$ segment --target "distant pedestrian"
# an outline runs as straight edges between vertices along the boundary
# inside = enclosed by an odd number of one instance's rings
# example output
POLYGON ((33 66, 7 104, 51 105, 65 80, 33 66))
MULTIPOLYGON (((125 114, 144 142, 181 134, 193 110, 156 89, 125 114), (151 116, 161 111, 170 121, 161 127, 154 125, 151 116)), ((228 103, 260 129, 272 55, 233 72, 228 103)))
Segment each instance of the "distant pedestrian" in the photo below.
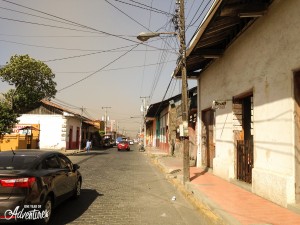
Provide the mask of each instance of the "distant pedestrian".
POLYGON ((88 139, 86 143, 86 150, 88 154, 92 146, 92 144, 91 140, 88 139))

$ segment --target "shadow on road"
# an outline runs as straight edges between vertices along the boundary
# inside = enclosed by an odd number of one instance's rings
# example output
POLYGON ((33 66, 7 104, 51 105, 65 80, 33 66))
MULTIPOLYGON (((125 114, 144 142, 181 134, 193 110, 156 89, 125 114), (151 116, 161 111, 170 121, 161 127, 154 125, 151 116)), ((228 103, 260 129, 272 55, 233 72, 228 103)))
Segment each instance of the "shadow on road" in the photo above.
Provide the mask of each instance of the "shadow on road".
MULTIPOLYGON (((52 214, 50 222, 48 225, 62 225, 67 224, 72 222, 81 216, 99 196, 103 196, 103 194, 98 193, 96 190, 92 189, 82 189, 81 196, 77 199, 72 199, 68 200, 61 204, 56 208, 54 210, 52 214)), ((32 221, 27 221, 23 222, 19 222, 13 224, 24 225, 28 225, 37 224, 32 221)), ((0 223, 2 222, 1 220, 0 223)))
POLYGON ((95 190, 89 189, 82 189, 82 191, 81 195, 79 199, 71 200, 69 200, 63 203, 56 208, 55 209, 52 215, 52 218, 49 224, 50 225, 59 225, 66 224, 70 223, 80 217, 89 207, 99 196, 103 196, 104 195, 99 193, 95 190))

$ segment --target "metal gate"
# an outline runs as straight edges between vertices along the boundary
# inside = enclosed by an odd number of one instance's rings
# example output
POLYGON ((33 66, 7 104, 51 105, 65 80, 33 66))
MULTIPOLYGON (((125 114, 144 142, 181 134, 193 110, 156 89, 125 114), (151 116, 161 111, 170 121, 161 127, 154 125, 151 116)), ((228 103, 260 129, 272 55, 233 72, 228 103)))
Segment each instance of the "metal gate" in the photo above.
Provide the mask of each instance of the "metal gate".
POLYGON ((237 143, 237 179, 248 183, 252 183, 252 178, 253 158, 253 141, 251 140, 238 140, 237 143))

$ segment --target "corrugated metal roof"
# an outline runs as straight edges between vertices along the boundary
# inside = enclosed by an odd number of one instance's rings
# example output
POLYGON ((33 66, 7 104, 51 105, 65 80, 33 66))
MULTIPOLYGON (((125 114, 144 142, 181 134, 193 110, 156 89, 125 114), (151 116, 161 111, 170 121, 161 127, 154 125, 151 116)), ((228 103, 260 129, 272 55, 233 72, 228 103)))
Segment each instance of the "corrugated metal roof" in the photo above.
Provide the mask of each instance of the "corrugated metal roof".
MULTIPOLYGON (((257 18, 264 15, 273 0, 216 0, 210 9, 203 23, 199 27, 197 32, 193 38, 187 52, 186 65, 188 78, 196 78, 215 60, 223 55, 226 50, 240 34, 244 32, 257 18)), ((181 66, 179 62, 172 76, 181 77, 181 66)))

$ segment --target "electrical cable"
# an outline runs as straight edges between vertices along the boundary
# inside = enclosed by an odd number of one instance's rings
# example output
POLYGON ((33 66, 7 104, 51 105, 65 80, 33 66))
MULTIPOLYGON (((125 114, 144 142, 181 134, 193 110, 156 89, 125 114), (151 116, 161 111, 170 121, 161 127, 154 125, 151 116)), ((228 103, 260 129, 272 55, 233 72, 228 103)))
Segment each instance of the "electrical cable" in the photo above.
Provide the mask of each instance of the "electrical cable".
MULTIPOLYGON (((120 9, 116 6, 111 3, 107 0, 104 1, 106 2, 113 7, 126 16, 141 26, 150 32, 154 32, 152 31, 136 20, 130 16, 122 10, 120 9)), ((164 40, 162 37, 158 36, 161 40, 165 41, 164 40)), ((170 45, 169 47, 171 47, 170 45)))
MULTIPOLYGON (((107 0, 104 1, 106 2, 113 7, 123 14, 128 17, 135 22, 147 30, 151 32, 149 29, 139 22, 133 18, 123 11, 111 3, 107 0)), ((114 0, 116 1, 118 0, 114 0)))
MULTIPOLYGON (((191 24, 190 25, 190 26, 194 26, 194 25, 199 19, 202 15, 207 6, 209 5, 211 1, 208 1, 204 8, 196 20, 191 24)), ((192 22, 192 21, 191 20, 191 22, 192 22)))
MULTIPOLYGON (((191 41, 192 41, 194 37, 198 32, 200 28, 200 24, 192 36, 188 44, 189 45, 191 41)), ((210 10, 213 11, 217 6, 217 4, 215 4, 213 8, 210 10)), ((217 0, 210 0, 209 3, 212 3, 211 6, 213 3, 214 2, 217 0)), ((204 9, 200 15, 197 20, 200 18, 204 11, 204 9)))
POLYGON ((161 101, 157 110, 155 114, 155 118, 156 117, 162 105, 164 100, 165 100, 166 95, 168 91, 173 78, 172 76, 171 79, 169 83, 165 93, 162 100, 161 101))
MULTIPOLYGON (((57 18, 61 20, 66 21, 81 27, 87 29, 103 34, 109 35, 113 37, 114 37, 128 41, 141 44, 140 43, 140 42, 126 38, 122 36, 110 33, 103 31, 84 25, 72 21, 64 18, 60 17, 38 10, 19 4, 6 0, 1 0, 1 1, 16 5, 20 7, 21 7, 47 15, 52 17, 57 18)), ((62 27, 53 25, 43 24, 21 20, 13 19, 2 17, 0 17, 0 19, 11 20, 17 22, 21 22, 35 25, 39 25, 44 26, 62 29, 72 30, 75 31, 88 32, 93 33, 90 31, 82 30, 78 30, 78 29, 62 27)), ((156 47, 147 45, 148 46, 154 48, 156 47)), ((146 45, 147 44, 141 43, 144 45, 146 45)))
MULTIPOLYGON (((143 65, 137 66, 125 67, 115 68, 103 70, 101 71, 108 71, 121 70, 126 69, 139 68, 147 66, 157 66, 159 64, 169 63, 172 62, 176 62, 176 60, 171 60, 167 61, 158 63, 155 63, 143 65)), ((69 74, 68 73, 73 74, 80 73, 80 74, 87 73, 91 73, 95 71, 87 71, 81 72, 75 71, 63 72, 55 71, 55 73, 65 73, 69 74)))
POLYGON ((66 86, 58 91, 58 92, 62 92, 61 91, 71 87, 85 80, 99 72, 105 68, 112 64, 118 60, 123 57, 130 52, 140 44, 138 44, 132 48, 112 61, 107 64, 96 71, 73 83, 67 86, 66 86))
POLYGON ((186 31, 190 26, 191 28, 191 24, 199 11, 201 7, 204 2, 204 0, 202 0, 201 4, 200 5, 195 13, 188 26, 186 26, 186 31))
POLYGON ((136 5, 126 2, 119 0, 113 0, 124 4, 125 4, 139 8, 154 12, 167 15, 171 15, 171 14, 166 12, 159 9, 154 8, 145 4, 144 4, 131 0, 130 1, 135 3, 139 5, 136 5), (142 6, 137 6, 140 5, 142 6), (142 7, 143 6, 145 7, 142 7))
MULTIPOLYGON (((92 36, 80 35, 26 35, 14 34, 10 34, 0 33, 0 36, 16 37, 29 38, 97 38, 108 37, 108 35, 96 35, 92 36)), ((122 36, 132 37, 133 36, 125 35, 119 35, 122 36)))
MULTIPOLYGON (((28 15, 34 17, 41 18, 39 19, 44 19, 60 23, 70 25, 75 26, 74 24, 61 21, 45 17, 32 14, 16 10, 7 8, 5 7, 1 7, 0 5, 0 9, 3 9, 8 11, 15 12, 21 14, 28 15)), ((76 27, 80 27, 82 26, 78 26, 76 27)))
MULTIPOLYGON (((126 48, 131 47, 136 45, 128 45, 130 46, 126 46, 113 49, 107 50, 103 50, 96 52, 85 54, 78 55, 66 57, 54 59, 48 60, 43 60, 43 62, 49 62, 65 60, 70 59, 78 58, 86 56, 94 55, 96 54, 107 53, 124 52, 124 51, 126 52, 127 50, 119 50, 122 49, 126 48)), ((134 51, 143 51, 141 50, 131 50, 134 51)), ((149 50, 152 51, 159 51, 157 50, 149 50)))

